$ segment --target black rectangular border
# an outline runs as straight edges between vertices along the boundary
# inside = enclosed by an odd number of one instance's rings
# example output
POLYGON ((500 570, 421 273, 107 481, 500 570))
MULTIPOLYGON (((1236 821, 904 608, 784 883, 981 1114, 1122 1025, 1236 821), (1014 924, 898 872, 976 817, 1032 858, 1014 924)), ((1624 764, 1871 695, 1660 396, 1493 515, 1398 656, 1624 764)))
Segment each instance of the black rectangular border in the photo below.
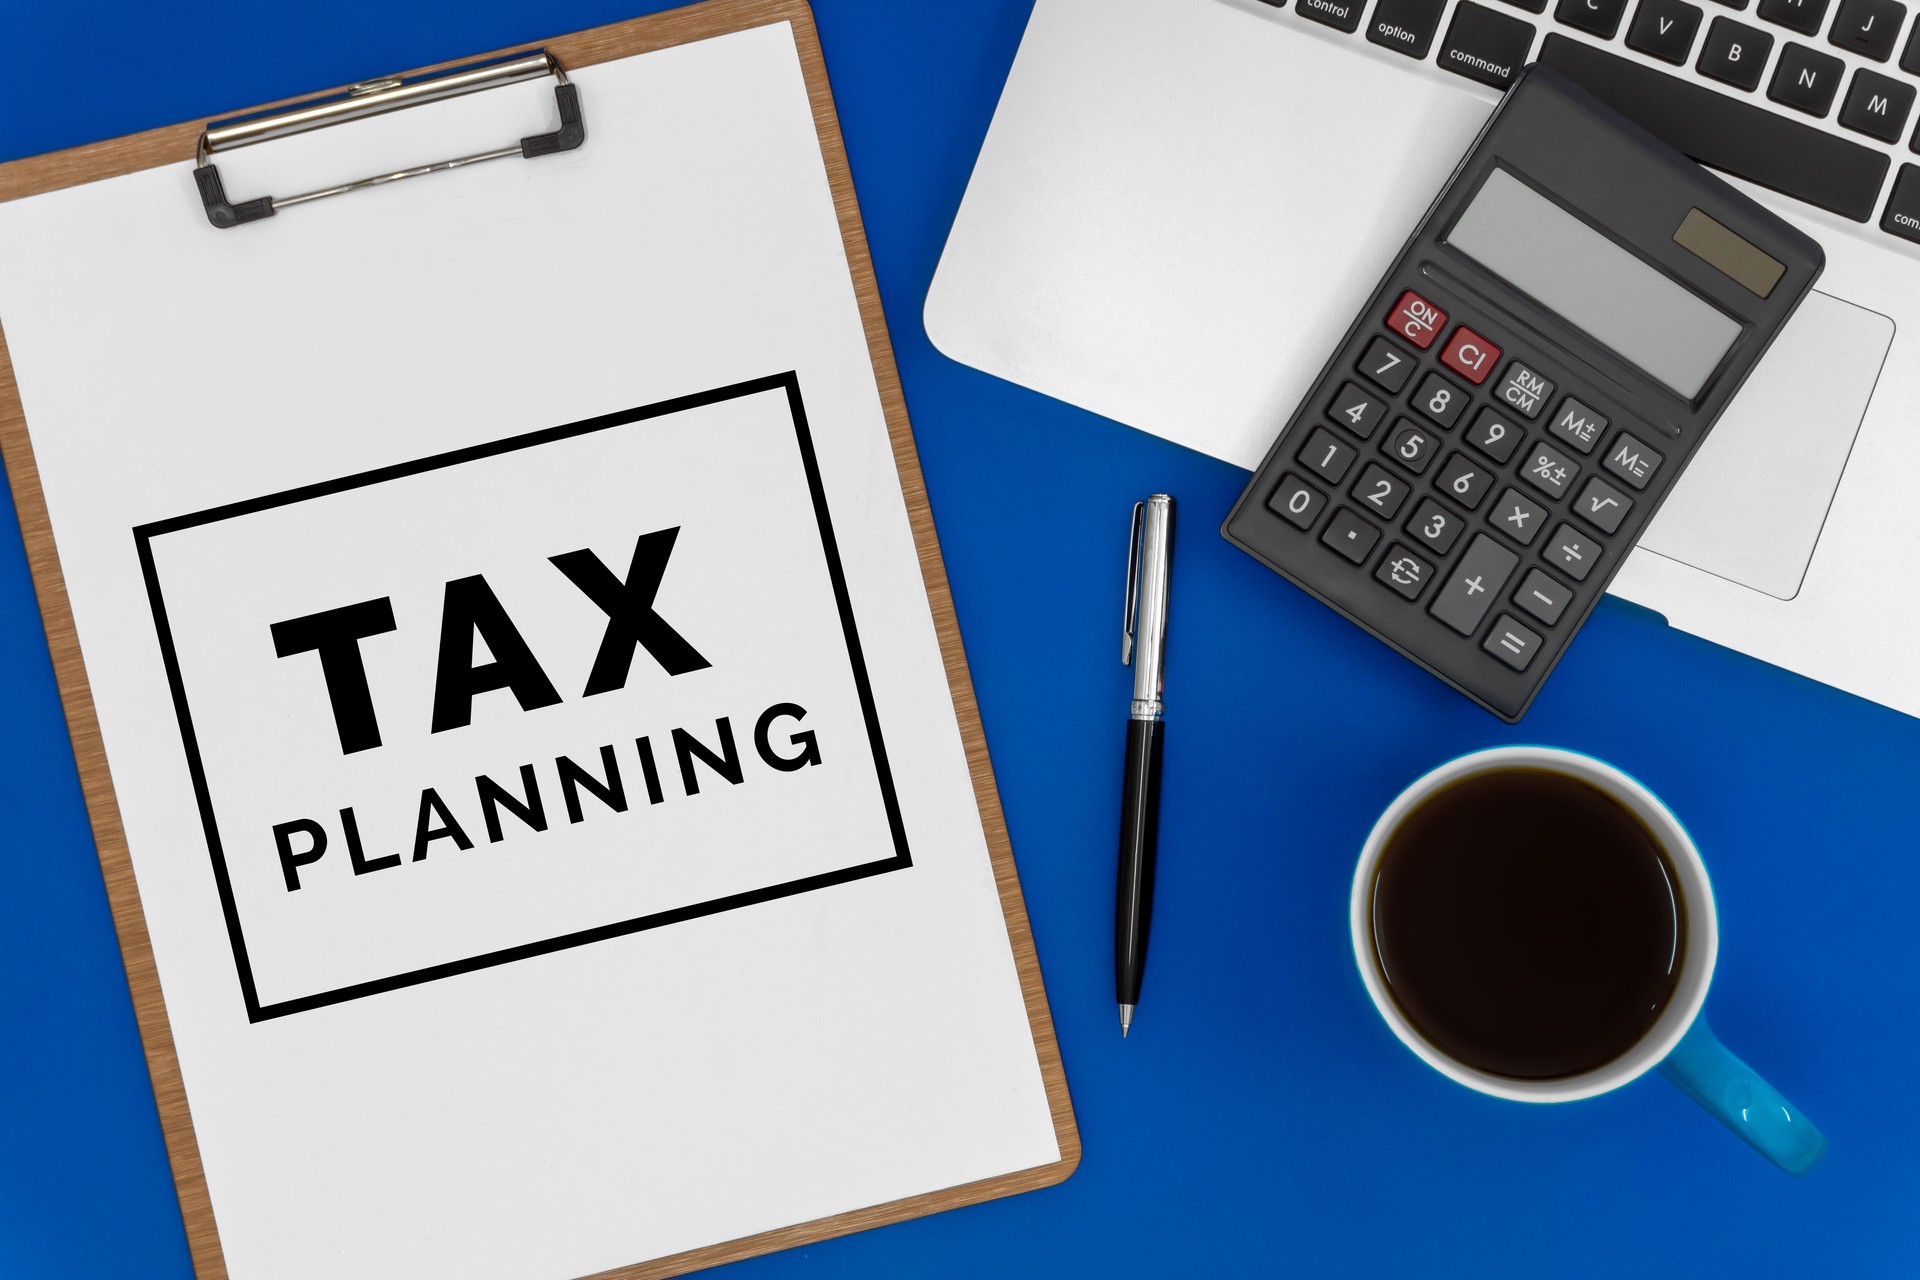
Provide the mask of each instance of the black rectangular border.
POLYGON ((849 882, 913 865, 797 376, 792 370, 615 413, 591 418, 138 526, 133 532, 220 899, 250 1024, 849 882), (264 1005, 259 1001, 152 552, 152 539, 177 531, 719 403, 773 390, 784 390, 815 515, 895 851, 892 857, 382 978, 264 1005))

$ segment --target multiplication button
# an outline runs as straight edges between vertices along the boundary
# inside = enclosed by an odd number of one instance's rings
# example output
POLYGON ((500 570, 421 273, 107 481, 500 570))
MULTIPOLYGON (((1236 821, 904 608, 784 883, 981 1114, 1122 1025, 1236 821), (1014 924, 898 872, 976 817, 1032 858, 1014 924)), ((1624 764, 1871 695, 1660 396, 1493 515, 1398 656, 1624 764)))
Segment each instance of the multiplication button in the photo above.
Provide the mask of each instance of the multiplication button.
POLYGON ((1429 613, 1462 635, 1471 636, 1518 563, 1518 557, 1487 534, 1476 536, 1430 606, 1429 613))
POLYGON ((1504 490, 1489 517, 1492 525, 1524 546, 1530 545, 1542 530, 1547 520, 1546 511, 1532 499, 1513 487, 1504 490))
POLYGON ((1520 623, 1509 614, 1501 614, 1481 648, 1516 671, 1524 671, 1539 648, 1541 637, 1520 623))

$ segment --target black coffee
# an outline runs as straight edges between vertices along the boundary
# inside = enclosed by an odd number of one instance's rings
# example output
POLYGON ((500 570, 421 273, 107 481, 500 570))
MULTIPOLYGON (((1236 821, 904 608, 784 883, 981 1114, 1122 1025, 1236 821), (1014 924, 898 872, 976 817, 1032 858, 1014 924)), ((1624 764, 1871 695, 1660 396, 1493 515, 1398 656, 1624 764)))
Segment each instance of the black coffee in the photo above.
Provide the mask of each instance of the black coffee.
POLYGON ((1373 894, 1373 940, 1391 995, 1414 1028, 1445 1053, 1485 1072, 1522 1079, 1560 1079, 1598 1068, 1623 1054, 1650 1029, 1672 996, 1686 949, 1686 923, 1670 864, 1654 835, 1625 807, 1585 782, 1546 770, 1508 769, 1467 777, 1430 795, 1403 819, 1378 861, 1373 894))

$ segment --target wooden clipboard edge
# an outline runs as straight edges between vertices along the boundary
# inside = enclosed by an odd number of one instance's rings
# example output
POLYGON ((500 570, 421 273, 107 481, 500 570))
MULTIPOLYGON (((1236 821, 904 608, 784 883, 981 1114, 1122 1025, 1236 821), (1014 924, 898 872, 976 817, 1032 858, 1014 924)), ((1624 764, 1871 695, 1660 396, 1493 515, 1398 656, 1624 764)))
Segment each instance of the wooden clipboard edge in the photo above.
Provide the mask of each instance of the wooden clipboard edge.
MULTIPOLYGON (((584 67, 759 26, 788 22, 792 27, 949 683, 1061 1155, 1052 1163, 602 1272, 592 1280, 653 1280, 1060 1183, 1078 1168, 1081 1142, 957 621, 812 13, 806 0, 709 0, 692 6, 416 69, 416 74, 543 46, 570 68, 584 67)), ((116 926, 196 1274, 203 1280, 225 1280, 227 1273, 135 880, 4 332, 0 332, 0 440, 116 926)), ((192 121, 0 165, 0 202, 190 159, 205 121, 192 121)))

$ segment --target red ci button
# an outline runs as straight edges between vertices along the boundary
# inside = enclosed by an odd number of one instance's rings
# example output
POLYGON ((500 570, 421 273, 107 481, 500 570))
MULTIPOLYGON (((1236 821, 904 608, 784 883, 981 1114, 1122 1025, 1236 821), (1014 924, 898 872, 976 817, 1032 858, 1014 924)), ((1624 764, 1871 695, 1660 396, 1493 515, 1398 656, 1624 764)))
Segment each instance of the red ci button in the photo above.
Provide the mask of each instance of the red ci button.
POLYGON ((1387 320, 1388 328, 1410 340, 1417 347, 1424 350, 1430 347, 1447 318, 1447 314, 1409 289, 1402 294, 1387 320))
POLYGON ((1440 358, 1443 363, 1476 385, 1483 383, 1499 360, 1501 351, 1479 335, 1464 326, 1458 326, 1454 331, 1440 358))

